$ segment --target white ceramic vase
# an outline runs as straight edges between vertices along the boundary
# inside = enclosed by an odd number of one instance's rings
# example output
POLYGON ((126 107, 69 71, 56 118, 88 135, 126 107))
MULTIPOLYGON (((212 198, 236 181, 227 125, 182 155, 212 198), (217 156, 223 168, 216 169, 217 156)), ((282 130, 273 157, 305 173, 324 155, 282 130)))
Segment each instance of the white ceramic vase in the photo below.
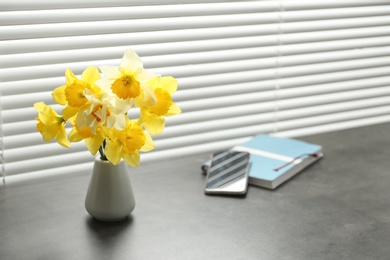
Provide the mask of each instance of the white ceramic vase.
POLYGON ((122 159, 119 164, 114 165, 108 161, 101 160, 98 156, 95 159, 91 177, 85 201, 85 206, 88 213, 95 218, 102 221, 118 221, 123 219, 129 215, 133 210, 135 206, 135 201, 129 175, 128 169, 126 164, 122 159))

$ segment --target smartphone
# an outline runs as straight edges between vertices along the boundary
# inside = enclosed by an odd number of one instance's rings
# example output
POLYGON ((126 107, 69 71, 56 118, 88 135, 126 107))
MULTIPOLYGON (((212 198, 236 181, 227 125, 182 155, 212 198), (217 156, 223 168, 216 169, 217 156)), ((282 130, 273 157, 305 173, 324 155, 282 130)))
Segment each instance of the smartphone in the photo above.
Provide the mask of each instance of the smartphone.
POLYGON ((205 190, 205 194, 233 194, 242 195, 246 193, 248 185, 248 180, 250 164, 250 154, 247 152, 232 151, 220 151, 213 154, 211 158, 211 162, 210 166, 207 171, 205 190))

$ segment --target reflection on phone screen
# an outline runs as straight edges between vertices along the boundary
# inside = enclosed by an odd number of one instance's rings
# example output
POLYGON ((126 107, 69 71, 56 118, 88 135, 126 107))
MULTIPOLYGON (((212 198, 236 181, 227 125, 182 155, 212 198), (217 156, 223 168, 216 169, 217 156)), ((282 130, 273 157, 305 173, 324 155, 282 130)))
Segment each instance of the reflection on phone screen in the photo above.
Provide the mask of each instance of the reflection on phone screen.
POLYGON ((247 184, 250 157, 249 153, 244 152, 230 151, 223 151, 221 152, 217 152, 213 154, 211 165, 208 171, 206 185, 206 193, 231 193, 240 193, 245 192, 247 184))

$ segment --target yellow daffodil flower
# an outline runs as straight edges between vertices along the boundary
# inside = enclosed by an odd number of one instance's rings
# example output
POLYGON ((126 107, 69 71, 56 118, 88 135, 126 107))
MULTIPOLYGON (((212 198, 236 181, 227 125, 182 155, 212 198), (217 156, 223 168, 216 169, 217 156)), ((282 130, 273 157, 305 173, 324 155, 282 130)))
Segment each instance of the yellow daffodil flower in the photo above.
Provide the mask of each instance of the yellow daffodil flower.
POLYGON ((145 152, 153 150, 155 146, 152 139, 142 128, 136 121, 127 120, 126 127, 122 130, 110 129, 108 136, 107 144, 105 148, 105 154, 108 160, 115 165, 120 162, 121 158, 122 158, 130 165, 134 167, 138 166, 140 163, 140 156, 139 151, 145 152))
POLYGON ((106 78, 97 81, 96 84, 107 93, 111 92, 118 96, 119 98, 127 101, 131 105, 135 104, 137 106, 145 106, 154 105, 156 102, 156 98, 154 93, 148 82, 151 79, 158 76, 149 72, 143 68, 142 62, 137 54, 131 50, 126 50, 119 67, 115 66, 100 66, 100 69, 106 78))
POLYGON ((70 68, 67 69, 65 73, 66 80, 66 84, 62 86, 55 89, 52 94, 53 99, 60 105, 68 105, 72 107, 79 108, 86 104, 88 100, 86 98, 84 92, 87 88, 97 96, 100 97, 104 94, 95 84, 96 81, 100 79, 100 75, 99 70, 95 67, 91 66, 84 70, 81 76, 81 80, 75 76, 70 68))
POLYGON ((55 138, 58 143, 63 146, 69 148, 70 146, 69 140, 67 138, 65 127, 66 122, 62 116, 58 115, 52 107, 48 106, 42 102, 38 102, 33 105, 35 109, 38 113, 38 117, 35 119, 38 121, 37 126, 38 131, 40 132, 42 136, 44 141, 49 142, 55 138))
POLYGON ((176 92, 177 88, 177 80, 172 77, 159 77, 151 80, 150 83, 155 94, 157 99, 157 103, 152 106, 140 106, 141 116, 138 122, 143 125, 148 132, 155 135, 161 133, 165 126, 165 120, 164 116, 172 116, 181 113, 180 109, 172 100, 172 95, 176 92))
POLYGON ((62 111, 64 119, 67 120, 72 117, 76 115, 80 110, 85 109, 89 106, 88 100, 85 95, 86 95, 86 91, 94 93, 95 96, 100 97, 105 93, 94 83, 100 78, 99 70, 95 67, 91 66, 84 70, 81 76, 81 80, 76 77, 73 73, 69 67, 65 72, 66 84, 55 89, 52 94, 54 101, 61 105, 67 106, 62 111))

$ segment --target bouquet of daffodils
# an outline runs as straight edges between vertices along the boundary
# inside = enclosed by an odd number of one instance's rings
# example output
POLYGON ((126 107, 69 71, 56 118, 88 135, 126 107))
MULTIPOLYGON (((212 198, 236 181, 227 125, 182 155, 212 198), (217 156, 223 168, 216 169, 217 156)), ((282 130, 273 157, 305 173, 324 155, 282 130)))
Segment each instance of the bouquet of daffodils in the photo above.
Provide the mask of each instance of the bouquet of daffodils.
POLYGON ((119 66, 102 66, 98 68, 90 66, 81 74, 81 79, 77 78, 69 68, 65 71, 66 84, 55 89, 52 94, 54 101, 64 107, 60 116, 52 107, 42 102, 35 103, 34 108, 38 111, 37 124, 37 129, 42 134, 43 140, 49 142, 55 138, 60 145, 69 148, 71 142, 77 142, 84 140, 87 147, 92 155, 96 155, 99 150, 101 160, 107 160, 116 165, 122 159, 128 164, 134 167, 138 166, 140 162, 140 156, 139 151, 145 152, 150 151, 155 147, 153 140, 149 134, 156 135, 162 132, 165 126, 165 116, 171 116, 181 113, 180 109, 172 100, 172 95, 177 91, 177 80, 171 76, 163 77, 152 73, 143 68, 143 64, 137 54, 131 50, 126 50, 119 66), (127 114, 131 108, 139 110, 139 118, 129 118, 127 114), (65 129, 67 123, 74 126, 68 135, 65 129), (102 71, 103 79, 99 76, 102 71))

